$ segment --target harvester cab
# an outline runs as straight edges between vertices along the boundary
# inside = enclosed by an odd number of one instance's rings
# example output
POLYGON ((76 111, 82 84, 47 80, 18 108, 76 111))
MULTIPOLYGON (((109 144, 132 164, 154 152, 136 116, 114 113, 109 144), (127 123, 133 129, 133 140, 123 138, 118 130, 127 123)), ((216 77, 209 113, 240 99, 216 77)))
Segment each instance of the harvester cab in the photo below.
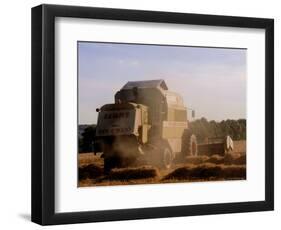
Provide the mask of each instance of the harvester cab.
POLYGON ((135 136, 141 144, 145 144, 147 141, 148 130, 149 126, 147 117, 148 111, 147 106, 141 104, 131 103, 123 103, 119 102, 114 104, 107 104, 101 107, 99 112, 98 123, 96 130, 96 135, 101 137, 114 136, 135 136))

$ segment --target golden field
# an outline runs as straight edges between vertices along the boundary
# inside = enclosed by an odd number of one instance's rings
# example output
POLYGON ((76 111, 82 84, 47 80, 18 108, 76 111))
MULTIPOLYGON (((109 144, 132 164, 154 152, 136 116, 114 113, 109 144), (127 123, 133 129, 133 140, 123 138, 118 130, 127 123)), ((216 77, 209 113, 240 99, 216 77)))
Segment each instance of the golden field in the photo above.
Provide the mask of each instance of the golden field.
POLYGON ((78 155, 78 186, 81 187, 94 186, 117 185, 147 184, 160 183, 190 182, 201 181, 211 181, 234 180, 246 180, 246 141, 235 141, 234 144, 235 152, 221 156, 217 155, 207 156, 186 157, 184 162, 178 163, 176 161, 172 168, 168 170, 160 170, 155 167, 147 165, 142 165, 138 167, 114 169, 108 175, 104 175, 103 170, 103 159, 91 153, 83 153, 78 155))

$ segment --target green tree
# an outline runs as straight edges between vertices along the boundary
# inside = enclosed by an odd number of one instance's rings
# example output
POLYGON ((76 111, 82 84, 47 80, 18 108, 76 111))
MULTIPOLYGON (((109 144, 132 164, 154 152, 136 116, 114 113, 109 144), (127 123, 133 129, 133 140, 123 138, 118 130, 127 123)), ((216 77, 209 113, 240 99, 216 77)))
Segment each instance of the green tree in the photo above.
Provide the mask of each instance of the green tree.
POLYGON ((81 135, 82 137, 83 138, 79 139, 79 152, 92 152, 93 150, 93 143, 95 138, 95 134, 96 128, 93 126, 88 126, 81 135))
POLYGON ((197 137, 198 142, 204 142, 205 139, 211 137, 223 137, 227 135, 230 135, 233 140, 245 140, 246 138, 246 121, 245 119, 233 120, 229 119, 218 122, 217 122, 213 120, 209 121, 205 118, 204 117, 191 122, 190 122, 189 126, 191 130, 197 137))

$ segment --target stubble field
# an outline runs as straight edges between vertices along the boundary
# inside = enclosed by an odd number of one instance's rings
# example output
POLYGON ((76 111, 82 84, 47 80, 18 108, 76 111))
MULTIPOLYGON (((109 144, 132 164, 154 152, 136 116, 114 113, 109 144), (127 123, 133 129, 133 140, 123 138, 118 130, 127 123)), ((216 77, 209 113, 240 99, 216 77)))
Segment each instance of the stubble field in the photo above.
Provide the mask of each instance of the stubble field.
POLYGON ((161 183, 189 182, 202 181, 212 181, 235 180, 246 180, 246 141, 235 141, 234 146, 235 150, 231 153, 224 156, 215 155, 207 156, 186 157, 184 162, 178 163, 176 161, 172 168, 168 170, 159 170, 158 168, 148 165, 142 165, 138 167, 118 169, 113 169, 108 175, 104 175, 103 170, 103 159, 91 153, 83 153, 78 155, 78 186, 81 187, 95 186, 116 185, 150 184, 161 183))

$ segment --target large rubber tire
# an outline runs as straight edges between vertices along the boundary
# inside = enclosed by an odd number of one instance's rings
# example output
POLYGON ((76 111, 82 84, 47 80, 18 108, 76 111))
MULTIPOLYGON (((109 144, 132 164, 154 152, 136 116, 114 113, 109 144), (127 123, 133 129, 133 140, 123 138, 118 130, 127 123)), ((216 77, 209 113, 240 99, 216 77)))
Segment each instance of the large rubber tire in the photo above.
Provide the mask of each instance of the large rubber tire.
POLYGON ((108 174, 112 171, 110 170, 115 167, 114 160, 112 157, 104 157, 104 174, 108 174))
POLYGON ((198 155, 198 151, 197 140, 196 136, 193 134, 188 130, 187 129, 183 136, 182 151, 183 157, 188 156, 196 156, 198 155))
POLYGON ((103 158, 104 156, 104 172, 105 174, 109 174, 112 169, 118 167, 120 164, 122 159, 119 158, 117 153, 113 148, 111 143, 107 144, 105 144, 104 147, 103 158))
POLYGON ((173 162, 174 158, 173 160, 173 155, 171 149, 169 147, 165 146, 166 147, 161 148, 160 153, 160 167, 163 169, 170 169, 172 166, 173 162))

